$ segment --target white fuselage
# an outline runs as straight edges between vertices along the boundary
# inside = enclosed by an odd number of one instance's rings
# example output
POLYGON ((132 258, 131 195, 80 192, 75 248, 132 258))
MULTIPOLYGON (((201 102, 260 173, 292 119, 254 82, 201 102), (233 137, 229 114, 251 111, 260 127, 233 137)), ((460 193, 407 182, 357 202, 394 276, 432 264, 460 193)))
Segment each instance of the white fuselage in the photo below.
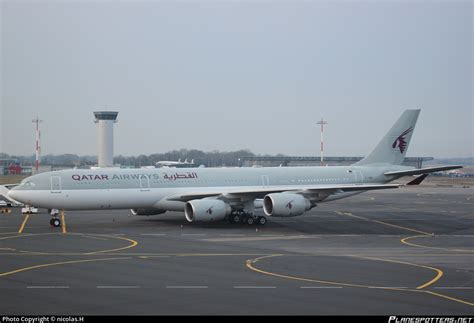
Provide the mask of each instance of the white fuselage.
MULTIPOLYGON (((407 169, 407 167, 390 165, 375 167, 347 166, 321 167, 279 167, 257 168, 233 168, 137 169, 102 168, 90 170, 66 170, 44 173, 32 176, 24 180, 21 185, 10 191, 9 196, 26 204, 39 207, 69 210, 152 208, 183 211, 183 201, 173 201, 172 196, 180 193, 195 194, 214 192, 229 193, 258 188, 287 187, 309 187, 339 184, 385 183, 395 178, 382 175, 386 170, 407 169)), ((334 200, 358 193, 350 192, 332 196, 326 196, 324 200, 334 200)))

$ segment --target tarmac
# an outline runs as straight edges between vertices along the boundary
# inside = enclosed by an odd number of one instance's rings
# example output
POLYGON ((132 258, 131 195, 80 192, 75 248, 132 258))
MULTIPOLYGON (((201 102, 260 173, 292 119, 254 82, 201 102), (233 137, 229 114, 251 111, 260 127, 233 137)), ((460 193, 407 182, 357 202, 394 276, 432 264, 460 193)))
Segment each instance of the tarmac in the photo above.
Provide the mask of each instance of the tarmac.
POLYGON ((34 215, 21 215, 19 208, 8 214, 0 214, 0 315, 74 314, 79 315, 193 315, 198 314, 255 315, 474 315, 474 189, 418 186, 387 191, 369 192, 346 199, 321 204, 302 216, 290 218, 270 218, 266 226, 226 223, 187 223, 183 213, 171 212, 151 217, 131 216, 129 210, 97 211, 71 211, 64 214, 62 227, 54 228, 49 225, 50 216, 45 209, 34 215))

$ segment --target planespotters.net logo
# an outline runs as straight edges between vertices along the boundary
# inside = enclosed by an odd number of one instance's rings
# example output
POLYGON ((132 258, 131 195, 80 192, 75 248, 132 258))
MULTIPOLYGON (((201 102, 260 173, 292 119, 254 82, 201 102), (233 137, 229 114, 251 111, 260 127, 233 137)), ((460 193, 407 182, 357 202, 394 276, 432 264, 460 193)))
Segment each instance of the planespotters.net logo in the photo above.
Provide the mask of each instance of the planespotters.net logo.
POLYGON ((474 317, 406 317, 390 316, 388 322, 389 323, 474 323, 474 317))

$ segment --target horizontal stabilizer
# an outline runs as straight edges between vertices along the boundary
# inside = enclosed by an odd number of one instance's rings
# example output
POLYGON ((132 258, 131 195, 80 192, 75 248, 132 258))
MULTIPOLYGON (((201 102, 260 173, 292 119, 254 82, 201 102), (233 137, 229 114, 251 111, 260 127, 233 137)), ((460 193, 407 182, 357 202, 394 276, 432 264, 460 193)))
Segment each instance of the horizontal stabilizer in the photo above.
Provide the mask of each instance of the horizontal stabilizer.
POLYGON ((418 185, 430 174, 426 173, 424 174, 423 174, 419 176, 418 176, 414 179, 406 184, 407 185, 418 185))
POLYGON ((402 177, 400 176, 418 175, 436 172, 449 170, 462 168, 464 166, 456 165, 450 165, 448 166, 430 167, 419 169, 406 170, 398 171, 393 171, 384 173, 384 175, 389 176, 397 176, 402 177))

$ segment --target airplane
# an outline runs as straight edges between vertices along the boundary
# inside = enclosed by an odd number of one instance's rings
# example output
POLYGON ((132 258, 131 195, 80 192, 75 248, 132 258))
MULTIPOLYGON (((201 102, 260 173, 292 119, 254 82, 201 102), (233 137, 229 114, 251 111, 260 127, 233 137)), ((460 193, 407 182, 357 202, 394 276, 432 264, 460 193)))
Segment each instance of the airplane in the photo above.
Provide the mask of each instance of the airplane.
MULTIPOLYGON (((403 184, 389 184, 402 176, 422 175, 407 184, 416 186, 430 173, 445 170, 463 168, 457 165, 433 167, 419 169, 402 165, 409 145, 420 110, 406 110, 382 139, 371 153, 361 160, 350 166, 275 167, 209 168, 177 168, 131 169, 103 168, 91 170, 77 169, 56 171, 38 174, 27 178, 7 193, 10 197, 27 205, 51 209, 68 210, 88 210, 129 209, 136 215, 153 215, 171 211, 181 211, 189 222, 228 220, 234 222, 264 225, 267 221, 267 217, 290 217, 299 216, 321 203, 345 198, 371 190, 399 188, 403 184)), ((62 225, 57 214, 52 214, 51 225, 57 227, 62 225)))
POLYGON ((192 159, 189 163, 187 159, 186 158, 184 162, 181 162, 181 160, 179 157, 178 161, 159 161, 155 163, 155 166, 158 167, 179 167, 190 166, 194 165, 194 159, 192 159))

